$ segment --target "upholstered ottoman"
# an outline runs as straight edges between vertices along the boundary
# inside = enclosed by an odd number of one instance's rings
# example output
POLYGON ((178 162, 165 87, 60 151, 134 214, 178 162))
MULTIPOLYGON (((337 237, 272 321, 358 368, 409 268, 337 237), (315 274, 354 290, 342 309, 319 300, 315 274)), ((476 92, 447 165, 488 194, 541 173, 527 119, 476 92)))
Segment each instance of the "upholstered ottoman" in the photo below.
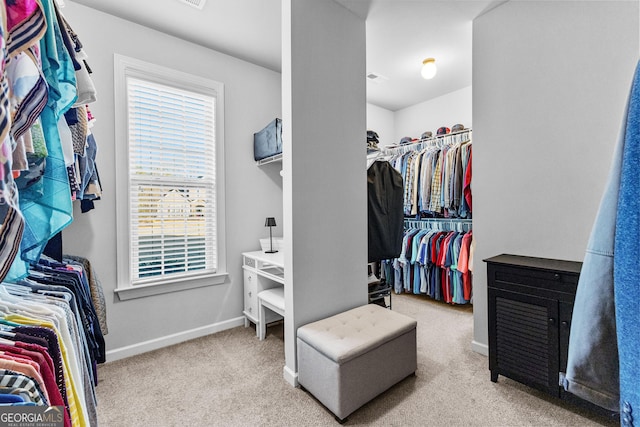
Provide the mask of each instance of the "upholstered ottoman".
POLYGON ((417 366, 416 333, 416 321, 409 317, 392 311, 375 304, 369 304, 299 327, 297 335, 298 382, 342 421, 350 414, 364 404, 406 377, 415 373, 417 366))

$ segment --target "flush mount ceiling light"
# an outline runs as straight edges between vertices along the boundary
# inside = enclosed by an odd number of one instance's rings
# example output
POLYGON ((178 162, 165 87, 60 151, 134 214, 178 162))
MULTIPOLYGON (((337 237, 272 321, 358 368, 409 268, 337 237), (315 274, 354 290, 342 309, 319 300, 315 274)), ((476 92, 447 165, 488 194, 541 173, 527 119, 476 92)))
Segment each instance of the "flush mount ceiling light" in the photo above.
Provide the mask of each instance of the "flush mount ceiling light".
POLYGON ((437 68, 435 64, 435 59, 433 58, 428 58, 423 61, 423 65, 421 70, 421 74, 424 79, 431 79, 435 76, 437 72, 437 68))

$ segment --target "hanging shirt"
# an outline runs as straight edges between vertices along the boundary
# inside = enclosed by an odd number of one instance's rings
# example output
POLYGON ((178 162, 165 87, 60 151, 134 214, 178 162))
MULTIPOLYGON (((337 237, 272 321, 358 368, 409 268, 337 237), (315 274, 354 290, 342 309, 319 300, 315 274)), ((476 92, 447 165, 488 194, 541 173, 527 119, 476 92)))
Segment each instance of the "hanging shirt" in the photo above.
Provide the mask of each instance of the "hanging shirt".
POLYGON ((4 8, 0 8, 0 56, 0 104, 0 193, 4 195, 0 200, 0 281, 5 280, 16 257, 23 234, 24 228, 24 219, 17 200, 17 189, 15 184, 11 165, 13 146, 10 133, 11 123, 10 92, 9 82, 5 72, 8 46, 6 42, 7 30, 4 26, 5 19, 4 8))
POLYGON ((441 209, 442 176, 442 166, 444 158, 441 152, 438 152, 438 154, 432 179, 430 203, 429 210, 435 213, 440 213, 441 209))
MULTIPOLYGON (((43 186, 47 191, 42 194, 31 194, 20 201, 20 208, 28 226, 24 231, 21 244, 21 257, 14 262, 8 275, 12 282, 26 276, 29 262, 37 262, 49 239, 72 222, 72 203, 67 172, 58 127, 59 118, 72 106, 76 99, 75 78, 75 71, 69 54, 66 50, 58 24, 55 8, 51 0, 42 0, 42 6, 48 28, 40 41, 42 71, 48 85, 48 101, 40 116, 42 123, 48 154, 43 186)), ((30 188, 24 192, 31 193, 30 188)))
POLYGON ((4 369, 0 369, 0 387, 8 389, 18 389, 24 391, 24 394, 29 400, 37 405, 48 405, 48 402, 35 382, 30 378, 22 374, 12 371, 4 369))

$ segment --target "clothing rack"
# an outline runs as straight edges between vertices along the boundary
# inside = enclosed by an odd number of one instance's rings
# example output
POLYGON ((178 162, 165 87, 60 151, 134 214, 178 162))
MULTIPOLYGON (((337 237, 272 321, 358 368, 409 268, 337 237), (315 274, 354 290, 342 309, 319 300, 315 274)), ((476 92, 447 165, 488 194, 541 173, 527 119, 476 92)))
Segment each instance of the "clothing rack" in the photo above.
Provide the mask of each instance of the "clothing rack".
MULTIPOLYGON (((0 241, 7 243, 0 252, 0 280, 14 283, 27 275, 31 263, 36 263, 51 239, 73 221, 73 201, 79 201, 83 212, 93 209, 93 201, 100 199, 101 191, 96 162, 97 145, 91 129, 95 120, 87 106, 96 100, 96 92, 82 43, 59 9, 65 2, 60 0, 5 2, 0 6, 0 13, 13 21, 10 33, 6 22, 0 24, 0 39, 6 48, 0 55, 1 68, 12 66, 10 73, 1 73, 2 87, 0 97, 6 107, 0 113, 0 134, 5 136, 0 145, 12 155, 1 159, 0 187, 8 193, 0 201, 0 241)), ((60 258, 61 252, 57 250, 56 259, 60 258)))
POLYGON ((60 262, 42 256, 37 264, 32 264, 27 276, 16 283, 0 282, 0 299, 2 303, 0 318, 0 379, 7 390, 0 394, 0 404, 24 406, 43 405, 63 407, 57 416, 60 424, 69 427, 80 425, 93 426, 97 424, 95 389, 98 383, 98 372, 97 365, 106 362, 106 348, 104 338, 106 331, 106 313, 104 309, 104 293, 88 259, 76 256, 67 256, 60 262))
POLYGON ((430 147, 442 147, 448 145, 453 145, 459 143, 463 143, 471 140, 472 133, 472 129, 464 129, 464 130, 443 135, 437 135, 433 137, 419 140, 418 142, 392 147, 385 147, 381 150, 384 155, 403 154, 410 151, 421 150, 430 147))
POLYGON ((471 163, 472 153, 471 128, 453 134, 441 135, 435 138, 426 139, 421 142, 384 150, 383 154, 389 157, 389 161, 402 175, 404 183, 404 217, 409 218, 471 218, 472 210, 471 179, 471 163))
POLYGON ((0 210, 0 241, 7 242, 0 252, 0 381, 4 390, 0 395, 0 405, 21 406, 43 405, 64 408, 51 413, 50 424, 70 426, 97 426, 95 386, 99 383, 97 365, 106 362, 106 315, 103 292, 87 258, 64 257, 57 247, 55 260, 41 254, 50 241, 73 220, 73 200, 80 200, 82 212, 93 209, 93 201, 100 198, 100 186, 95 160, 97 149, 91 130, 94 119, 87 105, 96 100, 96 92, 81 42, 60 11, 64 4, 62 0, 2 2, 0 14, 11 17, 14 24, 8 32, 7 19, 0 23, 0 40, 5 48, 0 53, 0 66, 13 66, 12 71, 1 75, 0 100, 4 106, 0 112, 0 134, 4 135, 0 147, 13 155, 0 159, 0 185, 5 191, 0 210))
MULTIPOLYGON (((472 257, 472 231, 460 232, 450 229, 442 230, 423 228, 406 228, 404 234, 401 254, 397 259, 383 261, 382 266, 385 278, 392 284, 395 293, 411 293, 417 295, 425 295, 435 300, 453 304, 466 304, 472 302, 472 266, 469 261, 472 257)), ((417 225, 428 223, 415 220, 417 225)))
POLYGON ((411 228, 416 229, 431 229, 441 231, 451 231, 466 232, 472 230, 472 219, 440 218, 425 218, 423 219, 404 219, 404 228, 407 229, 411 228))

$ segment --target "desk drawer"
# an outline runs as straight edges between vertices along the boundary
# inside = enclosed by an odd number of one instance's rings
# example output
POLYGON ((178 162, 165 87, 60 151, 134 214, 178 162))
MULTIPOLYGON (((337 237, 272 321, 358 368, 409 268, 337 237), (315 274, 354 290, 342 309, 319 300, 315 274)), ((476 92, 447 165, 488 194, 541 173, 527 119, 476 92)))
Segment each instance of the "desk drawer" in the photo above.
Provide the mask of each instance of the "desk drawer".
POLYGON ((243 259, 243 265, 246 266, 254 268, 256 267, 256 260, 253 258, 246 256, 244 256, 243 259))
POLYGON ((258 289, 258 278, 256 273, 252 271, 245 269, 244 272, 244 310, 252 316, 256 318, 259 316, 258 309, 257 293, 258 289))

